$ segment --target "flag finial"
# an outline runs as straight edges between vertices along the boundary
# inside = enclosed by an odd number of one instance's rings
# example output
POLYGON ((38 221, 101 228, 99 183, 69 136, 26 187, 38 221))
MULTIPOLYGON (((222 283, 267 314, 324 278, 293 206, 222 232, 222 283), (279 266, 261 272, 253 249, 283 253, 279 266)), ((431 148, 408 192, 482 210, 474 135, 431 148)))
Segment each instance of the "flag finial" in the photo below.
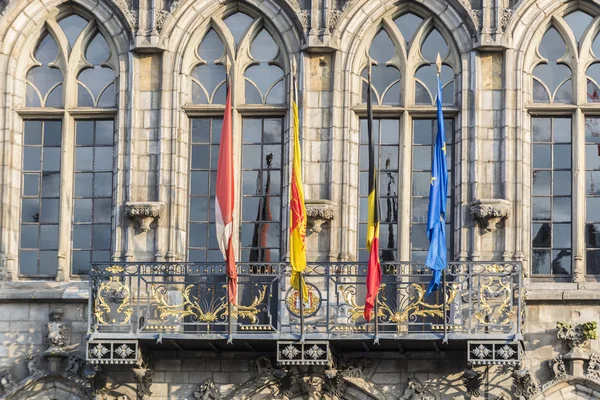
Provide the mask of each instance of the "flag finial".
POLYGON ((367 47, 366 52, 367 60, 368 74, 371 75, 372 71, 372 58, 371 58, 369 53, 369 49, 367 47))
POLYGON ((438 74, 441 74, 442 61, 439 53, 438 52, 436 62, 438 74))
POLYGON ((292 54, 291 59, 291 70, 292 76, 296 76, 297 70, 297 64, 296 59, 292 54))

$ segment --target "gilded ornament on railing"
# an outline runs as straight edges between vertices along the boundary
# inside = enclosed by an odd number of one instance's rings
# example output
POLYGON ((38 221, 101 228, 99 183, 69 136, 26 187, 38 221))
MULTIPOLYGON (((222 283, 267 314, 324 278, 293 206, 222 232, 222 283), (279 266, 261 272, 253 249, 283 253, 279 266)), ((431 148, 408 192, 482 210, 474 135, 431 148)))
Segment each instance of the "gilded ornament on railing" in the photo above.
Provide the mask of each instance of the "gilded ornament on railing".
MULTIPOLYGON (((308 283, 304 283, 307 287, 308 291, 308 302, 305 302, 303 309, 303 313, 304 317, 312 316, 319 310, 321 303, 321 296, 319 291, 316 286, 308 283)), ((293 289, 289 289, 285 299, 287 307, 291 314, 297 317, 301 316, 300 315, 300 296, 298 291, 293 289)))
MULTIPOLYGON (((228 311, 228 304, 226 296, 215 296, 215 290, 208 290, 212 292, 212 295, 194 296, 191 292, 195 285, 188 285, 182 290, 172 289, 168 289, 161 285, 160 286, 152 285, 152 295, 157 307, 159 314, 159 319, 162 323, 172 317, 179 321, 186 317, 190 317, 196 322, 200 322, 211 323, 219 320, 224 321, 227 319, 228 311), (174 293, 181 295, 182 301, 174 304, 169 299, 169 295, 174 293)), ((249 306, 235 306, 232 312, 232 318, 249 319, 251 324, 255 324, 259 322, 257 315, 262 311, 260 306, 265 300, 267 289, 267 285, 263 285, 249 306)))
MULTIPOLYGON (((94 315, 96 318, 96 323, 100 325, 115 324, 123 325, 130 322, 133 312, 133 307, 131 304, 131 294, 130 290, 122 281, 123 277, 112 275, 108 281, 99 284, 94 301, 94 315), (116 311, 117 316, 111 314, 114 310, 109 303, 120 303, 116 311)), ((119 273, 123 271, 122 267, 113 266, 106 269, 110 273, 119 273)))
POLYGON ((254 297, 252 303, 248 306, 238 305, 234 307, 232 314, 232 318, 245 319, 243 318, 249 319, 251 324, 257 324, 259 321, 257 314, 262 310, 260 306, 263 302, 265 298, 267 290, 267 285, 263 285, 262 290, 259 290, 258 295, 254 297))
POLYGON ((503 325, 508 324, 516 309, 512 304, 511 300, 513 295, 511 281, 513 276, 507 275, 501 276, 480 276, 480 285, 478 289, 479 309, 474 315, 478 322, 483 325, 503 325))
MULTIPOLYGON (((414 283, 407 286, 397 288, 396 292, 401 300, 390 302, 385 295, 386 284, 382 284, 377 299, 377 316, 383 320, 398 324, 403 323, 418 317, 444 317, 444 304, 430 304, 423 301, 426 293, 421 285, 414 283), (401 292, 406 290, 406 294, 401 292)), ((356 302, 356 288, 352 286, 341 286, 339 288, 346 303, 351 306, 349 313, 350 315, 349 320, 355 323, 359 318, 363 317, 364 311, 364 305, 358 305, 356 302)), ((448 285, 446 304, 453 303, 457 293, 456 288, 452 285, 448 285)))

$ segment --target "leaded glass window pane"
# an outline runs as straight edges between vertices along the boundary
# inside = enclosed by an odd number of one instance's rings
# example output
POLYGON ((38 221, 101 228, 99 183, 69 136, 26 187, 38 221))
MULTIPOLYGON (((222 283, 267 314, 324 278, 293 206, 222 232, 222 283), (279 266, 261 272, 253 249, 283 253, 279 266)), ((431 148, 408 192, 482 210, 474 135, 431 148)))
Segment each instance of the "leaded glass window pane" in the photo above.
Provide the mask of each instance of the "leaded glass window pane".
MULTIPOLYGON (((380 215, 380 262, 392 262, 398 260, 398 190, 399 156, 398 148, 400 137, 400 125, 398 119, 374 119, 373 128, 375 143, 375 158, 379 160, 379 175, 380 215)), ((367 119, 361 119, 360 132, 360 145, 359 168, 360 179, 359 186, 359 261, 368 261, 369 253, 366 248, 366 238, 368 222, 368 180, 369 168, 367 119)))
POLYGON ((572 271, 571 258, 571 250, 572 208, 571 204, 572 192, 572 162, 571 135, 572 131, 570 118, 532 118, 533 131, 532 140, 532 255, 532 273, 538 275, 570 275, 572 271))
POLYGON ((540 64, 535 67, 533 71, 533 101, 541 103, 551 102, 562 103, 571 103, 573 99, 572 90, 572 83, 571 79, 572 73, 570 68, 562 63, 559 63, 561 59, 567 55, 567 47, 565 42, 562 37, 555 28, 550 28, 543 37, 538 49, 541 56, 548 60, 547 63, 540 64))
POLYGON ((191 121, 190 167, 189 182, 189 199, 188 260, 192 262, 223 262, 223 257, 216 238, 214 209, 215 183, 220 140, 222 128, 222 118, 196 118, 191 121))
POLYGON ((586 218, 585 233, 586 253, 586 273, 592 275, 600 275, 600 118, 588 117, 586 120, 586 218))
MULTIPOLYGON (((429 242, 427 234, 427 217, 431 179, 431 163, 437 131, 437 119, 418 119, 413 121, 413 134, 412 197, 411 240, 411 261, 425 263, 429 246, 429 242)), ((454 123, 453 119, 444 119, 446 142, 446 157, 448 172, 448 192, 446 212, 446 235, 448 254, 447 260, 451 260, 452 248, 451 242, 452 234, 452 206, 451 202, 452 196, 452 158, 454 123)))
POLYGON ((114 121, 77 121, 76 128, 73 218, 72 235, 72 274, 87 274, 91 263, 96 262, 110 262, 111 237, 113 178, 113 145, 114 121))
POLYGON ((280 261, 281 225, 281 199, 283 118, 244 118, 243 125, 242 174, 242 216, 240 237, 241 257, 241 262, 257 262, 280 261))
POLYGON ((61 167, 60 163, 61 157, 60 149, 61 143, 61 121, 37 121, 29 120, 24 122, 21 204, 21 231, 19 272, 21 276, 35 276, 52 277, 56 275, 58 264, 58 228, 60 185, 61 167))

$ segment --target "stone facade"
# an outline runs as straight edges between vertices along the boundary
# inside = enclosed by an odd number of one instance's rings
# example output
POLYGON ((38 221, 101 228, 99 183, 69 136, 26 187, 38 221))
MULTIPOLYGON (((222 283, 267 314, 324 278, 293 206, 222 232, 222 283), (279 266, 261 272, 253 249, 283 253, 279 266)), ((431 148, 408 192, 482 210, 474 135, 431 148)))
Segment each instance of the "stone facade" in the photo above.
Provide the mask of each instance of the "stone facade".
MULTIPOLYGON (((600 109, 585 100, 585 69, 576 60, 598 60, 571 47, 567 63, 576 71, 574 104, 531 104, 533 67, 543 58, 535 49, 551 23, 577 44, 560 17, 578 8, 595 18, 580 46, 589 46, 597 32, 600 0, 401 0, 75 0, 1 0, 0 10, 0 110, 0 369, 0 395, 10 399, 296 399, 600 399, 600 350, 595 325, 600 319, 600 285, 596 275, 586 274, 585 196, 573 195, 570 255, 572 272, 564 277, 537 277, 532 271, 531 115, 571 116, 573 122, 573 164, 585 171, 585 117, 600 113, 600 109), (520 365, 468 365, 466 351, 438 341, 396 346, 395 351, 380 351, 370 342, 334 354, 329 366, 279 366, 275 361, 275 343, 228 349, 226 344, 192 339, 187 343, 162 343, 161 335, 144 342, 137 364, 94 366, 84 360, 89 333, 89 283, 85 276, 71 274, 71 223, 73 179, 62 179, 59 226, 69 231, 58 238, 56 277, 33 278, 20 275, 23 120, 47 118, 64 121, 63 146, 74 146, 75 119, 115 119, 111 261, 116 262, 179 262, 187 260, 190 118, 222 115, 222 108, 193 105, 190 72, 200 62, 196 50, 210 24, 223 25, 223 18, 236 10, 257 18, 251 28, 268 27, 281 51, 277 62, 286 74, 297 69, 305 190, 309 215, 308 256, 310 261, 355 261, 358 255, 360 118, 367 115, 361 98, 361 76, 372 40, 382 27, 399 32, 392 19, 409 11, 421 16, 447 39, 450 55, 443 61, 454 70, 455 103, 446 110, 454 120, 452 247, 456 261, 522 261, 525 319, 520 338, 524 351, 520 365), (67 104, 51 111, 26 106, 28 68, 37 65, 32 55, 45 28, 58 33, 58 17, 73 13, 82 14, 108 39, 116 82, 117 108, 91 110, 67 104)), ((411 259, 411 193, 411 139, 402 139, 399 191, 398 259, 411 259)), ((407 104, 375 107, 376 118, 401 118, 401 132, 410 132, 412 118, 435 118, 435 107, 414 104, 415 89, 411 75, 402 83, 407 104)), ((283 116, 283 182, 287 182, 291 169, 289 106, 268 105, 236 109, 233 126, 240 126, 243 116, 283 116)), ((287 260, 287 218, 282 219, 281 259, 287 260)), ((583 193, 586 182, 583 173, 573 175, 573 191, 583 193)), ((73 152, 62 149, 62 165, 74 164, 73 152)), ((281 205, 288 203, 288 185, 282 183, 281 205)), ((289 84, 285 84, 285 104, 292 102, 289 84)), ((73 87, 65 88, 65 100, 77 90, 73 87)), ((241 79, 234 84, 234 91, 243 89, 241 79)))

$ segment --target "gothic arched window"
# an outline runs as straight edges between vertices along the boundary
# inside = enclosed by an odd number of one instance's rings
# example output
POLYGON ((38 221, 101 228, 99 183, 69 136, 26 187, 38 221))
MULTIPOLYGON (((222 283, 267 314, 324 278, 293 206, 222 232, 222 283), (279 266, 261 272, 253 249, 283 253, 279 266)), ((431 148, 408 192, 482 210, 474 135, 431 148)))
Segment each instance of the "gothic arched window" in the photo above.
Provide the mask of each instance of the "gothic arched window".
POLYGON ((49 19, 29 60, 26 72, 26 89, 22 145, 21 228, 19 263, 19 275, 28 277, 55 277, 58 271, 61 257, 74 275, 87 274, 91 262, 110 261, 112 242, 113 175, 115 126, 114 121, 117 103, 117 56, 95 21, 73 14, 68 16, 49 19))
POLYGON ((232 89, 233 125, 235 163, 239 171, 236 190, 237 208, 239 212, 239 239, 241 251, 238 261, 279 261, 281 237, 281 208, 284 120, 287 110, 286 91, 285 52, 262 18, 254 18, 242 12, 236 12, 222 17, 214 16, 202 32, 192 63, 190 99, 192 104, 186 105, 186 111, 191 118, 189 191, 188 260, 198 262, 219 262, 223 259, 215 237, 214 214, 214 196, 217 162, 226 94, 227 69, 231 72, 228 79, 232 89))
MULTIPOLYGON (((449 174, 449 203, 452 190, 452 142, 454 134, 455 120, 458 110, 455 84, 458 80, 459 66, 458 55, 451 39, 446 35, 433 17, 407 12, 392 19, 384 18, 380 29, 371 42, 369 53, 372 60, 372 95, 377 152, 379 160, 381 208, 380 247, 382 261, 410 260, 420 262, 425 260, 429 244, 427 239, 426 228, 433 143, 437 132, 436 116, 437 76, 436 58, 439 53, 443 61, 441 73, 449 174), (399 214, 405 215, 410 212, 410 218, 399 218, 399 214), (399 232, 410 232, 410 235, 399 236, 399 232)), ((361 114, 359 167, 360 173, 359 247, 359 259, 365 260, 369 257, 365 247, 367 223, 367 202, 368 168, 367 127, 365 114, 361 114)), ((362 94, 362 105, 357 112, 364 113, 368 87, 366 61, 361 74, 362 94)), ((447 224, 448 250, 452 253, 451 238, 452 207, 448 206, 447 224)))
POLYGON ((564 277, 590 275, 600 275, 600 121, 597 116, 599 111, 600 57, 600 37, 598 33, 597 16, 590 15, 587 11, 568 9, 553 16, 540 35, 531 54, 531 94, 528 107, 531 118, 531 257, 532 274, 539 276, 564 277), (573 221, 586 221, 580 224, 573 224, 573 221))

